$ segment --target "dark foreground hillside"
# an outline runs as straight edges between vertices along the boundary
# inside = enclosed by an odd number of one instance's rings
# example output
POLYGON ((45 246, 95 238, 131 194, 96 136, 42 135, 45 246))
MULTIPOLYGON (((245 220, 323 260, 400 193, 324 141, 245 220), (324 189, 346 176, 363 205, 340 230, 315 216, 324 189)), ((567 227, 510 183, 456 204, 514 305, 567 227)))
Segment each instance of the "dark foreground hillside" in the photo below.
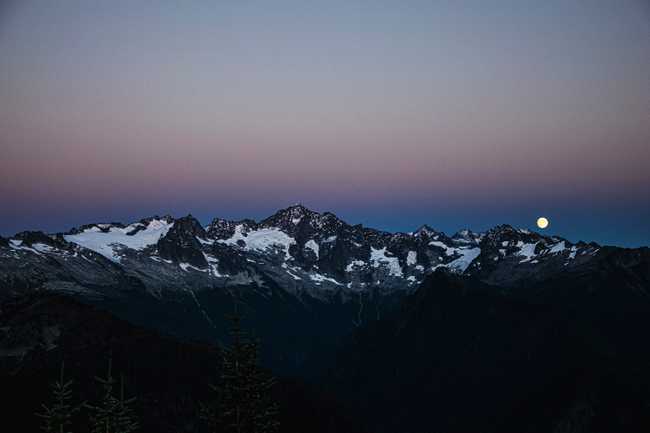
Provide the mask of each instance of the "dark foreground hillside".
POLYGON ((650 347, 647 343, 650 326, 650 298, 637 274, 608 272, 585 274, 582 278, 558 279, 511 291, 487 285, 476 280, 436 272, 391 316, 359 331, 340 354, 328 377, 339 395, 344 396, 375 432, 614 432, 650 432, 650 347))
MULTIPOLYGON (((20 432, 39 432, 40 419, 35 416, 48 397, 49 384, 58 377, 61 360, 65 360, 66 375, 74 380, 74 397, 80 401, 92 401, 100 391, 93 377, 106 373, 108 354, 112 352, 113 370, 118 375, 123 372, 126 380, 126 394, 137 398, 136 409, 142 432, 203 432, 207 429, 199 417, 199 403, 210 399, 209 384, 215 382, 218 374, 219 350, 214 346, 177 340, 147 329, 134 326, 106 312, 61 295, 33 295, 4 302, 0 308, 0 396, 6 403, 3 418, 6 425, 20 426, 20 432)), ((273 397, 280 407, 281 432, 315 432, 360 431, 354 424, 352 416, 344 413, 334 399, 323 394, 298 379, 280 379, 274 389, 273 397)), ((82 417, 77 417, 71 431, 78 432, 89 431, 82 417)))

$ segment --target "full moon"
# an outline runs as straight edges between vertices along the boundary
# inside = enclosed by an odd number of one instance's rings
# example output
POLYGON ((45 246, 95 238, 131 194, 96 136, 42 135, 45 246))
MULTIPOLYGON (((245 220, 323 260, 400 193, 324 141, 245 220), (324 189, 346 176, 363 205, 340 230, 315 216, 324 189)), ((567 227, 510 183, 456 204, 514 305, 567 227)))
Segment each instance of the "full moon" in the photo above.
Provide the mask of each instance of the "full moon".
POLYGON ((549 222, 547 218, 543 217, 539 217, 537 220, 537 226, 541 229, 545 229, 549 224, 549 222))

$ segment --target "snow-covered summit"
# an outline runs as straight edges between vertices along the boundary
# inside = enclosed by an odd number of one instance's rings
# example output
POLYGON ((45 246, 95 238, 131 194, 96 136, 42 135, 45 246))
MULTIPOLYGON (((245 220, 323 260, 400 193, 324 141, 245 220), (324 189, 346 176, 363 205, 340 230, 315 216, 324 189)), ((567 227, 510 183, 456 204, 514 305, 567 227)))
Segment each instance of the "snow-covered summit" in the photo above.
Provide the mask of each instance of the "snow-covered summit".
POLYGON ((65 240, 96 252, 117 263, 121 260, 120 251, 124 249, 141 250, 157 243, 170 230, 174 223, 170 217, 162 219, 154 218, 145 220, 125 226, 118 224, 95 224, 88 226, 81 230, 76 230, 71 234, 62 235, 65 240))

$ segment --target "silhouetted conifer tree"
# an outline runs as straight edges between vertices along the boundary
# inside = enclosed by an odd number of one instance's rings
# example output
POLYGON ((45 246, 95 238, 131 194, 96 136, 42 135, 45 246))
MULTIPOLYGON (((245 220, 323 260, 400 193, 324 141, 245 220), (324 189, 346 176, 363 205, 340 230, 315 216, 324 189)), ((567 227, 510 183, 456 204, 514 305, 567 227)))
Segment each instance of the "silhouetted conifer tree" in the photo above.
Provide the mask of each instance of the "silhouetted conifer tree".
POLYGON ((97 405, 85 405, 90 411, 91 433, 130 433, 136 431, 138 426, 133 413, 132 405, 136 398, 124 399, 124 384, 123 377, 121 378, 119 398, 114 395, 113 389, 115 382, 112 373, 112 358, 109 357, 107 374, 105 378, 96 377, 96 381, 100 384, 103 389, 103 396, 97 405))
POLYGON ((573 405, 568 416, 561 420, 556 426, 553 433, 586 433, 591 431, 591 427, 592 419, 595 414, 591 404, 589 401, 579 401, 573 405))
POLYGON ((229 432, 238 433, 272 433, 278 430, 279 424, 277 420, 278 408, 271 398, 270 391, 275 382, 273 378, 259 367, 258 362, 259 342, 255 339, 250 338, 241 328, 241 317, 236 308, 234 315, 228 317, 231 323, 230 335, 231 339, 231 345, 222 349, 222 366, 219 385, 211 387, 218 395, 216 407, 204 406, 203 410, 204 418, 211 422, 211 427, 220 426, 229 432))
POLYGON ((52 402, 50 406, 43 404, 43 412, 36 415, 43 419, 42 430, 49 433, 69 433, 67 429, 72 422, 73 415, 80 409, 81 405, 72 405, 72 380, 65 381, 64 372, 65 366, 63 362, 61 364, 59 379, 51 385, 52 402))

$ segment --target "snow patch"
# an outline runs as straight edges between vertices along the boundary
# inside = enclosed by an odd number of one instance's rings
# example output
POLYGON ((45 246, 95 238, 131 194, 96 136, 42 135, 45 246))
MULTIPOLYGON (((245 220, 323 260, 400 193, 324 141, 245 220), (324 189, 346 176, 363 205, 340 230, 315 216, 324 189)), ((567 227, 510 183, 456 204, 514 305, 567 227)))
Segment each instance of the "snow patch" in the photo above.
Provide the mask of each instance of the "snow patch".
POLYGON ((44 253, 50 253, 55 251, 55 249, 50 246, 46 244, 40 243, 36 243, 32 245, 33 248, 38 251, 44 253))
POLYGON ((456 248, 453 248, 448 246, 442 242, 440 241, 430 241, 429 245, 438 247, 444 249, 447 256, 452 256, 456 252, 456 248))
POLYGON ((385 247, 381 249, 376 249, 371 246, 371 255, 370 259, 373 264, 373 267, 377 268, 382 264, 387 266, 389 270, 389 275, 402 277, 403 275, 401 266, 399 265, 399 261, 397 257, 390 257, 386 255, 387 251, 385 247))
POLYGON ((23 241, 21 240, 11 239, 10 241, 9 239, 10 245, 10 247, 15 250, 20 250, 32 252, 36 254, 41 255, 40 252, 32 248, 23 245, 23 241))
MULTIPOLYGON (((302 280, 302 278, 293 273, 287 268, 286 273, 287 272, 294 280, 302 280)), ((287 267, 283 266, 284 267, 286 268, 287 267)), ((283 265, 285 265, 284 263, 283 265)))
POLYGON ((168 264, 172 264, 173 262, 172 260, 164 259, 161 258, 157 256, 150 256, 149 258, 157 262, 163 263, 163 262, 168 264))
POLYGON ((561 252, 565 250, 566 248, 565 243, 566 242, 562 241, 553 246, 550 250, 549 253, 552 254, 556 254, 561 252))
POLYGON ((457 249, 456 252, 462 256, 445 265, 449 268, 461 273, 465 271, 469 266, 475 258, 476 259, 480 255, 481 249, 477 247, 475 248, 471 248, 457 249))
POLYGON ((575 246, 573 246, 570 251, 569 257, 568 258, 572 260, 573 259, 575 259, 577 250, 577 247, 575 246))
POLYGON ((209 272, 206 270, 204 270, 196 267, 188 263, 179 263, 179 265, 183 271, 188 272, 189 269, 195 270, 201 272, 209 272))
POLYGON ((367 264, 363 261, 359 260, 353 260, 348 264, 346 268, 346 272, 351 272, 353 271, 355 267, 362 267, 366 265, 367 264))
POLYGON ((205 253, 203 253, 204 257, 208 263, 209 267, 209 271, 213 276, 217 277, 221 277, 224 276, 220 274, 218 270, 218 260, 214 257, 205 253))
POLYGON ((218 240, 217 242, 238 247, 240 248, 239 241, 245 243, 243 249, 248 250, 260 251, 264 252, 274 248, 281 248, 285 253, 285 258, 289 260, 290 256, 289 251, 290 246, 296 244, 296 240, 279 229, 275 228, 265 228, 251 231, 247 233, 242 233, 243 225, 236 225, 235 232, 231 238, 224 240, 218 240))
POLYGON ((336 280, 332 278, 324 276, 324 275, 316 273, 314 273, 309 275, 311 280, 315 281, 318 285, 319 284, 323 282, 330 282, 340 286, 342 286, 343 285, 336 280))
POLYGON ((534 251, 538 243, 539 242, 524 244, 521 240, 518 244, 519 248, 520 246, 520 251, 516 255, 524 257, 525 258, 518 263, 530 262, 536 255, 534 251))
POLYGON ((407 260, 406 261, 408 266, 415 265, 417 262, 417 252, 413 251, 409 251, 407 256, 407 260))
POLYGON ((134 229, 134 224, 123 228, 110 226, 106 232, 102 231, 95 226, 80 233, 72 235, 64 235, 64 239, 69 242, 75 243, 83 247, 94 251, 115 262, 120 262, 120 257, 117 252, 122 248, 127 248, 137 250, 141 250, 149 246, 157 243, 160 238, 164 237, 173 226, 173 222, 170 223, 164 220, 151 220, 145 229, 139 231, 131 235, 128 234, 134 229))
POLYGON ((200 237, 196 236, 197 241, 204 245, 210 245, 214 244, 215 241, 212 239, 204 239, 200 237))
POLYGON ((309 241, 305 243, 305 248, 310 249, 313 251, 316 256, 317 260, 319 257, 319 245, 313 240, 309 240, 309 241))

